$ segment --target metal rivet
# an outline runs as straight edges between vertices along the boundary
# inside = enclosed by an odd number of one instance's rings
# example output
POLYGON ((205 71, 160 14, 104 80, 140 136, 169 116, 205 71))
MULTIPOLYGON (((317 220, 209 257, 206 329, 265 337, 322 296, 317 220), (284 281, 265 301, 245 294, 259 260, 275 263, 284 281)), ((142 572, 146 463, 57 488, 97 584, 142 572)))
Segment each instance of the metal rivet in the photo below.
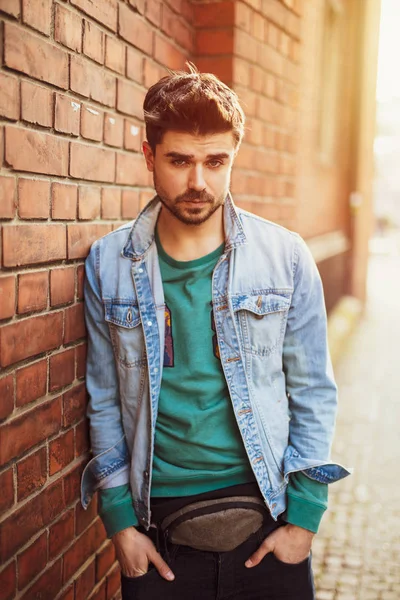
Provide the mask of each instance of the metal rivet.
POLYGON ((129 308, 127 314, 127 320, 130 324, 132 321, 132 312, 131 308, 129 308))
POLYGON ((153 322, 152 324, 152 321, 149 320, 147 323, 147 324, 149 327, 152 326, 153 322))
POLYGON ((139 268, 138 271, 139 273, 143 273, 144 271, 144 269, 143 268, 139 268))

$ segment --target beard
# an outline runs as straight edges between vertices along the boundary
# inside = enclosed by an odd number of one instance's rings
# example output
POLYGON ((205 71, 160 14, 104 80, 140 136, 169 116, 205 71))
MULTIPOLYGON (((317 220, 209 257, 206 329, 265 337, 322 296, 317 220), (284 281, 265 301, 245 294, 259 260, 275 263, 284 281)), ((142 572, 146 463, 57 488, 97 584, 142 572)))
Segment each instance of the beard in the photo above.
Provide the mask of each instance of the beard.
POLYGON ((225 191, 217 198, 204 190, 200 191, 189 189, 186 192, 171 199, 160 184, 154 171, 154 186, 158 196, 163 206, 180 221, 187 225, 200 225, 206 221, 224 204, 228 191, 225 191), (199 204, 197 207, 195 203, 199 204))

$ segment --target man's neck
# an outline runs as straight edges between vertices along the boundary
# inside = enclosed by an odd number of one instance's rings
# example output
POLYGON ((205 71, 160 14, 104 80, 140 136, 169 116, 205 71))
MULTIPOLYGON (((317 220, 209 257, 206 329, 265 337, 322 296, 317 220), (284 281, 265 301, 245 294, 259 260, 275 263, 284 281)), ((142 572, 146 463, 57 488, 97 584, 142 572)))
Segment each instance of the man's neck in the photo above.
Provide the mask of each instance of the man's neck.
POLYGON ((160 241, 163 248, 167 254, 176 260, 181 261, 188 261, 197 259, 208 254, 220 246, 224 240, 223 213, 223 208, 221 205, 208 220, 201 224, 197 225, 189 225, 185 224, 178 219, 167 209, 162 206, 157 223, 157 230, 160 241))

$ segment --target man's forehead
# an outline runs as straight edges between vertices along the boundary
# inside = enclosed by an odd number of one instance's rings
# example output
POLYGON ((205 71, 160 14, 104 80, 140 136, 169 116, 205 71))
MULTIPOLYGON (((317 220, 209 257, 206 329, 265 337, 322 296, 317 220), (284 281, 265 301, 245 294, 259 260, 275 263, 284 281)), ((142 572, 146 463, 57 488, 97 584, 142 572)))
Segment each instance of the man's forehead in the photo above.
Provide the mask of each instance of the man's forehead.
POLYGON ((235 149, 235 144, 232 132, 226 132, 207 135, 196 135, 185 132, 168 131, 164 135, 161 144, 163 154, 176 153, 195 156, 213 154, 220 154, 224 153, 233 154, 235 149))

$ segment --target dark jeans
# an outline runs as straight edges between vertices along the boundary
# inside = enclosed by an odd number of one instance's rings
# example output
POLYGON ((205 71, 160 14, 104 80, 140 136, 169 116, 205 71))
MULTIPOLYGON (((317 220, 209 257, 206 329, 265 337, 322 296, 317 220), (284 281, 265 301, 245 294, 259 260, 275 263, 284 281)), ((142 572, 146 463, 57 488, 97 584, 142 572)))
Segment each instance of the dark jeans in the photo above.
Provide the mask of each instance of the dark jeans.
POLYGON ((227 552, 213 552, 199 551, 188 547, 167 543, 157 544, 155 532, 146 532, 154 541, 175 575, 175 580, 171 582, 164 580, 151 564, 147 574, 136 578, 121 576, 122 600, 314 600, 315 596, 310 557, 298 564, 293 565, 282 563, 272 554, 267 554, 258 566, 249 569, 244 566, 245 562, 272 530, 283 523, 269 522, 234 550, 227 552))

